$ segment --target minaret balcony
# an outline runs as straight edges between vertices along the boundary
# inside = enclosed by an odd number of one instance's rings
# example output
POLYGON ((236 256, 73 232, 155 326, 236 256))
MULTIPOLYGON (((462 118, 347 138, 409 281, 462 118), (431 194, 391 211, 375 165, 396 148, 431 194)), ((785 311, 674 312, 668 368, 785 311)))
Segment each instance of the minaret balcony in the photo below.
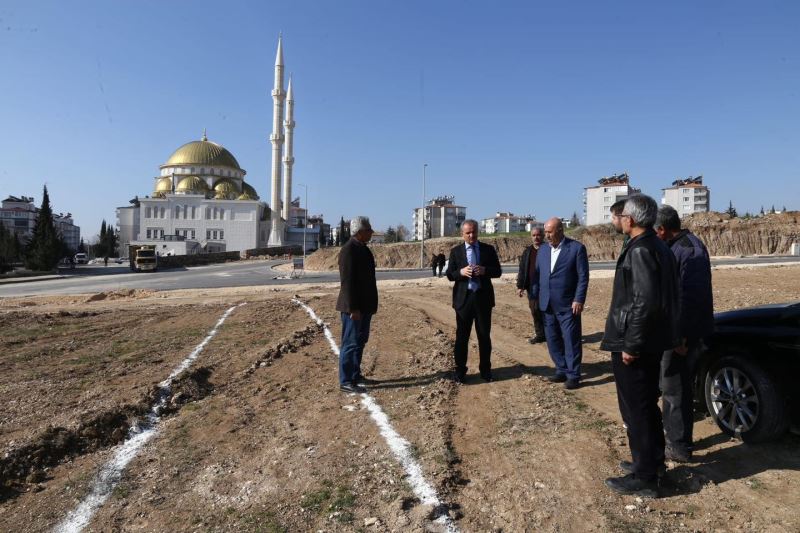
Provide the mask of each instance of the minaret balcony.
POLYGON ((274 133, 270 135, 269 140, 272 142, 282 142, 284 139, 283 135, 279 133, 274 133))
POLYGON ((285 91, 282 90, 284 89, 274 89, 270 92, 272 96, 281 99, 285 98, 285 91))

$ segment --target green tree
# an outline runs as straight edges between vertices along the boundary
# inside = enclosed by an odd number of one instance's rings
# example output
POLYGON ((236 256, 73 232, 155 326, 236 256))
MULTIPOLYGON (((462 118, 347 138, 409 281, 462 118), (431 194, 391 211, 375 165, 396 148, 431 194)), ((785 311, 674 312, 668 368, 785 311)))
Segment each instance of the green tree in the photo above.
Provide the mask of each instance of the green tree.
POLYGON ((8 272, 12 269, 12 264, 15 258, 14 239, 11 232, 6 228, 5 224, 0 222, 0 274, 8 272))
POLYGON ((42 203, 37 216, 32 236, 26 247, 25 262, 26 267, 32 270, 47 271, 53 269, 61 258, 64 246, 55 226, 47 188, 44 185, 42 203))
POLYGON ((394 227, 393 226, 389 226, 386 230, 385 235, 384 242, 388 243, 392 243, 397 242, 397 233, 394 227))
POLYGON ((771 214, 775 214, 776 210, 775 209, 774 204, 773 204, 769 212, 771 214))
POLYGON ((580 220, 577 214, 577 212, 573 212, 573 214, 570 220, 570 227, 573 228, 577 227, 581 225, 580 220))
POLYGON ((731 218, 736 218, 738 215, 736 210, 732 203, 732 201, 729 201, 729 208, 724 212, 727 213, 730 217, 731 218))

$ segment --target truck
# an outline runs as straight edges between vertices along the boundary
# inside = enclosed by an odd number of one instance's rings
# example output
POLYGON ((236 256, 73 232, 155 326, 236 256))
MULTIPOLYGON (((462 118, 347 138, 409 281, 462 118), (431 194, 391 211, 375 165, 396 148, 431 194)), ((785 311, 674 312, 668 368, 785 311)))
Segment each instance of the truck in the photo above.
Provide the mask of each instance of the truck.
POLYGON ((129 245, 129 261, 130 269, 135 272, 150 271, 155 272, 157 269, 157 257, 155 247, 151 245, 129 245))
POLYGON ((75 254, 74 258, 74 262, 77 264, 87 264, 88 262, 88 258, 86 253, 85 253, 80 252, 75 254))

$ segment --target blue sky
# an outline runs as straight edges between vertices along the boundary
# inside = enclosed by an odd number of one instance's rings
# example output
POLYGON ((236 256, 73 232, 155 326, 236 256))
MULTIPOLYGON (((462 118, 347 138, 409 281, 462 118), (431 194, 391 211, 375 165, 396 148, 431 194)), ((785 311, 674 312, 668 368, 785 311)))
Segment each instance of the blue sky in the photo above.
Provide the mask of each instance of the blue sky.
POLYGON ((427 196, 452 193, 470 217, 483 218, 501 210, 543 218, 581 213, 581 190, 603 176, 627 170, 634 184, 655 197, 676 178, 702 174, 711 191, 713 209, 723 210, 731 199, 740 212, 760 210, 761 205, 800 209, 800 2, 610 2, 362 1, 90 1, 56 2, 3 0, 0 11, 0 195, 34 195, 38 204, 46 182, 56 211, 71 211, 87 239, 98 233, 101 219, 115 221, 115 208, 150 192, 159 167, 176 148, 208 131, 209 139, 226 146, 237 158, 262 198, 269 201, 271 90, 277 34, 283 31, 286 68, 294 74, 296 109, 294 182, 308 184, 310 209, 334 223, 340 216, 369 215, 378 229, 399 223, 411 226, 411 210, 421 202, 422 164, 428 163, 427 196))

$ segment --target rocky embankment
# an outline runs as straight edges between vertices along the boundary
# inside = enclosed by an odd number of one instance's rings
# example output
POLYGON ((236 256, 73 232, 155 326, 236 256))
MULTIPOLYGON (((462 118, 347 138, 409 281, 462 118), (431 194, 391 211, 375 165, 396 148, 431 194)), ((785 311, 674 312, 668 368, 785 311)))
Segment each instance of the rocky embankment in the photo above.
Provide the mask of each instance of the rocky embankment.
MULTIPOLYGON (((789 254, 791 243, 800 242, 800 212, 793 211, 777 214, 770 214, 757 218, 731 218, 725 213, 701 213, 684 219, 684 225, 701 238, 713 256, 723 256, 789 254)), ((590 260, 614 260, 621 246, 622 236, 615 233, 610 224, 576 228, 569 236, 585 243, 590 260)), ((379 268, 417 268, 420 262, 420 243, 406 242, 389 244, 372 244, 371 248, 379 268)), ((482 240, 494 244, 502 263, 512 263, 517 261, 530 240, 527 236, 483 236, 482 240)), ((311 270, 332 270, 337 268, 339 248, 324 248, 308 257, 306 267, 311 270)), ((440 253, 448 254, 451 247, 460 242, 460 238, 437 238, 425 242, 425 261, 426 267, 432 255, 440 253)))

